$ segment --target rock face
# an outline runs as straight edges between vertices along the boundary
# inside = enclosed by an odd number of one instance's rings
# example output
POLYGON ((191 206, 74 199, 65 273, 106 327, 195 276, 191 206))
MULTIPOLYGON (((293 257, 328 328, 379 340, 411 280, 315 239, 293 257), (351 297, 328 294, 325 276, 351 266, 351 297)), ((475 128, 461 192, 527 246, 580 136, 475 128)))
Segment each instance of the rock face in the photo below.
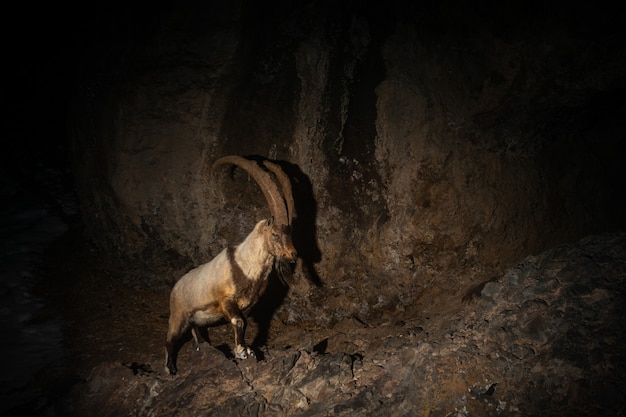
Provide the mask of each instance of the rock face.
POLYGON ((87 382, 78 385, 63 410, 70 415, 93 415, 93 410, 101 410, 100 416, 133 415, 137 416, 196 415, 225 416, 321 416, 330 415, 353 416, 371 415, 390 416, 508 416, 617 415, 626 405, 626 354, 623 349, 626 337, 619 318, 625 314, 626 233, 589 237, 575 244, 568 244, 525 259, 496 279, 486 284, 476 298, 468 300, 460 310, 442 316, 370 328, 356 322, 337 324, 324 342, 311 347, 269 348, 263 351, 262 360, 234 361, 212 346, 191 354, 193 360, 175 377, 168 377, 158 364, 104 364, 95 368, 87 382), (343 346, 335 351, 327 346, 343 346))
MULTIPOLYGON (((624 169, 615 150, 624 135, 624 64, 618 16, 610 18, 574 8, 567 15, 529 12, 524 7, 471 9, 434 4, 410 5, 392 2, 383 10, 372 6, 317 3, 276 6, 238 2, 204 2, 134 15, 132 11, 102 27, 113 34, 84 63, 72 121, 75 174, 87 234, 104 250, 121 258, 179 267, 181 272, 211 258, 225 246, 242 240, 256 221, 269 215, 262 195, 246 175, 210 172, 211 161, 226 154, 258 155, 278 160, 292 174, 299 215, 294 236, 301 256, 296 283, 287 297, 286 320, 297 323, 314 317, 327 323, 351 315, 369 323, 380 318, 380 308, 408 310, 429 291, 458 294, 471 285, 495 276, 522 257, 570 239, 624 226, 624 169)), ((156 286, 178 277, 164 273, 136 283, 156 286)))
POLYGON ((294 223, 294 243, 300 256, 290 288, 271 287, 260 309, 266 321, 298 329, 288 337, 272 335, 272 344, 259 343, 260 362, 235 362, 209 345, 173 378, 163 376, 160 364, 101 364, 66 403, 68 414, 137 415, 562 415, 576 410, 592 416, 624 410, 624 335, 618 323, 624 312, 625 242, 626 170, 620 149, 626 133, 626 66, 622 14, 571 6, 566 11, 543 5, 531 10, 525 2, 505 6, 389 1, 384 8, 360 2, 269 2, 217 1, 128 11, 95 25, 102 42, 82 59, 72 115, 72 155, 85 235, 114 261, 138 272, 127 276, 130 287, 159 288, 243 238, 269 212, 259 188, 240 170, 212 172, 211 162, 226 154, 269 157, 291 175, 298 216, 294 223), (592 235, 584 241, 541 252, 592 235))

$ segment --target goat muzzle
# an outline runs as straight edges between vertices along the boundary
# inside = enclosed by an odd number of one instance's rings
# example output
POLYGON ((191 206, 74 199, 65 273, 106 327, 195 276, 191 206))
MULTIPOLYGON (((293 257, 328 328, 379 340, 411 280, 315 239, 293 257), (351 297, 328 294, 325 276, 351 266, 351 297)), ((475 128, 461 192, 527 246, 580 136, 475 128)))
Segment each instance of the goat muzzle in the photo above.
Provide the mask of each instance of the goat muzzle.
POLYGON ((297 252, 294 248, 293 250, 289 251, 286 252, 285 256, 282 257, 283 260, 287 262, 292 264, 296 263, 297 259, 297 252))

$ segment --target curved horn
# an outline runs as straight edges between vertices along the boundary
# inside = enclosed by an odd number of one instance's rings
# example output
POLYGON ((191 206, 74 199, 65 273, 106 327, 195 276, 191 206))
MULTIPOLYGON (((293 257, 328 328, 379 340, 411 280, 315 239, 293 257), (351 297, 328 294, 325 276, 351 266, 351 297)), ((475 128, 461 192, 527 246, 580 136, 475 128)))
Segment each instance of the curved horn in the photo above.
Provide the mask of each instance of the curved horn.
POLYGON ((220 158, 213 163, 212 168, 215 169, 218 165, 229 164, 236 165, 249 173, 256 181, 266 198, 271 214, 274 218, 274 221, 285 226, 290 224, 287 211, 282 197, 270 174, 262 169, 256 162, 236 155, 228 155, 220 158))
POLYGON ((289 224, 291 224, 293 220, 297 215, 295 208, 294 200, 292 194, 292 190, 291 183, 289 178, 278 164, 273 163, 268 160, 264 160, 263 163, 268 169, 274 173, 278 180, 281 186, 286 204, 287 207, 289 224))

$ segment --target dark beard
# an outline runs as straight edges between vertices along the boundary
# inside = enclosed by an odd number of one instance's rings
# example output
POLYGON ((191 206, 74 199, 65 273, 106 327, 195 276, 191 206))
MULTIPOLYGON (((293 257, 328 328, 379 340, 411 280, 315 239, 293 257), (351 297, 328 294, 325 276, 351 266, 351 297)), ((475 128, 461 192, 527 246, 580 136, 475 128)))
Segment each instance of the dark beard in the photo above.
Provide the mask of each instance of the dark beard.
POLYGON ((274 267, 281 282, 288 287, 294 282, 294 277, 295 263, 290 262, 282 260, 276 259, 274 265, 274 267))

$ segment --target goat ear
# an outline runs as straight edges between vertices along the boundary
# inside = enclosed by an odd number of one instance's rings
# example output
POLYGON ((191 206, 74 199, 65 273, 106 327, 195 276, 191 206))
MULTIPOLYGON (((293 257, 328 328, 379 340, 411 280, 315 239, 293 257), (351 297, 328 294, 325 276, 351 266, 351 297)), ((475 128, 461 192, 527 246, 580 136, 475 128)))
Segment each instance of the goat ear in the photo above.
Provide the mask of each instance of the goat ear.
POLYGON ((274 221, 274 217, 273 216, 271 217, 266 220, 266 224, 267 226, 271 226, 272 225, 274 221))

